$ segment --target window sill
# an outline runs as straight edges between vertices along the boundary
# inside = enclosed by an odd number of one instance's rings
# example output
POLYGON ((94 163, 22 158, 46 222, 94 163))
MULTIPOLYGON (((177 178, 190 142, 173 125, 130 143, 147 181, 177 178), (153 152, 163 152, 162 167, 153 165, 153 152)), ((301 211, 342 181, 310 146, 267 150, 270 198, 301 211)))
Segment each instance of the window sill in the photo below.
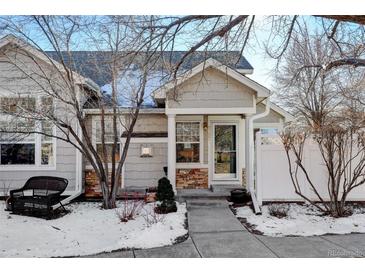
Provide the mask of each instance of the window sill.
POLYGON ((5 165, 1 166, 0 164, 0 172, 3 171, 52 171, 56 170, 56 166, 43 166, 25 165, 5 165))
POLYGON ((178 169, 182 168, 180 169, 198 168, 208 168, 208 164, 200 163, 176 163, 176 168, 178 169))

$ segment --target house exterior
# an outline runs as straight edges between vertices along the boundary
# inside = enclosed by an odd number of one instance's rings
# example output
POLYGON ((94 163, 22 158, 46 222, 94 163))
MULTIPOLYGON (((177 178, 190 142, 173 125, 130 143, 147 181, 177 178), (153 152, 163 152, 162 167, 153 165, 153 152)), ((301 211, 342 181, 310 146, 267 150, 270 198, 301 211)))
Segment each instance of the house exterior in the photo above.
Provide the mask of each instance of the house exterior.
MULTIPOLYGON (((146 188, 156 186, 159 178, 165 176, 164 168, 167 169, 167 175, 175 190, 184 189, 207 189, 214 185, 224 185, 243 186, 252 191, 254 187, 254 132, 281 129, 286 121, 293 119, 287 112, 270 102, 270 91, 249 77, 255 70, 239 52, 212 52, 207 60, 203 54, 196 53, 191 63, 186 65, 186 72, 175 81, 165 83, 151 92, 151 106, 141 109, 132 138, 125 165, 122 174, 122 188, 146 188), (240 62, 222 62, 222 57, 228 55, 239 56, 240 62)), ((12 144, 3 137, 0 141, 1 158, 0 167, 0 180, 9 183, 11 188, 21 187, 29 177, 37 175, 49 175, 65 177, 70 183, 65 194, 72 195, 84 194, 89 197, 101 196, 94 170, 75 148, 61 140, 44 140, 41 136, 35 135, 22 146, 22 152, 28 160, 11 161, 6 158, 6 151, 12 144)), ((26 57, 38 58, 43 62, 56 59, 51 52, 46 57, 14 37, 4 37, 0 43, 0 65, 0 100, 9 100, 15 94, 27 93, 34 94, 35 105, 42 104, 42 98, 37 96, 30 79, 23 78, 14 82, 14 74, 18 73, 15 67, 10 67, 5 59, 11 57, 11 48, 15 45, 27 53, 20 62, 27 62, 26 57)), ((97 148, 99 141, 100 109, 84 108, 88 129, 93 135, 93 145, 97 148)), ((78 85, 92 90, 107 83, 108 77, 93 77, 92 73, 80 73, 78 85)), ((65 111, 61 104, 55 104, 55 111, 65 111)), ((122 134, 120 142, 121 149, 124 138, 122 134)))

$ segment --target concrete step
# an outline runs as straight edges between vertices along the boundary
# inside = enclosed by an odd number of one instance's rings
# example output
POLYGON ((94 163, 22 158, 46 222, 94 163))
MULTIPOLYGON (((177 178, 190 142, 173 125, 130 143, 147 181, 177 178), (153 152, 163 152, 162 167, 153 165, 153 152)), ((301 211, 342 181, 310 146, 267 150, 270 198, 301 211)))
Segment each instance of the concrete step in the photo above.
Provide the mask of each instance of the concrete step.
POLYGON ((224 198, 215 199, 209 198, 196 198, 194 199, 186 199, 186 201, 188 209, 191 208, 227 208, 229 205, 228 201, 224 198))
POLYGON ((179 201, 183 202, 187 200, 188 199, 194 200, 195 199, 226 199, 227 195, 223 193, 216 193, 212 191, 209 189, 179 189, 181 190, 177 190, 176 199, 179 201))
POLYGON ((230 191, 234 190, 235 189, 244 189, 244 187, 242 185, 238 184, 212 184, 211 187, 212 192, 221 194, 226 196, 230 196, 230 191))
POLYGON ((220 184, 218 185, 211 185, 210 189, 178 189, 177 192, 176 199, 181 202, 183 202, 187 199, 225 199, 230 196, 230 191, 234 189, 245 189, 239 184, 220 184))

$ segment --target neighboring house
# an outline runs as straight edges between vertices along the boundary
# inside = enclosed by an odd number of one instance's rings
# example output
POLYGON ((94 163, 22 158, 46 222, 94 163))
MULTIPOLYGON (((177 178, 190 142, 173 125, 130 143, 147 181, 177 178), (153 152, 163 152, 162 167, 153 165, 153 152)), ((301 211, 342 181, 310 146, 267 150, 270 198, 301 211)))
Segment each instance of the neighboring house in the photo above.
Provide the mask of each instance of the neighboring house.
MULTIPOLYGON (((253 68, 239 52, 209 52, 204 54, 197 52, 183 66, 185 73, 175 81, 165 83, 151 91, 150 104, 142 109, 136 125, 125 165, 122 174, 122 188, 149 187, 156 186, 158 179, 164 176, 164 167, 167 167, 168 177, 175 189, 206 189, 216 184, 243 186, 254 189, 254 132, 258 130, 271 131, 282 128, 284 123, 292 118, 289 114, 269 101, 270 91, 247 76, 254 72, 253 68)), ((3 138, 0 143, 1 156, 0 169, 0 179, 11 182, 11 188, 19 187, 32 175, 53 175, 65 177, 70 181, 67 194, 85 191, 86 196, 100 195, 96 177, 91 167, 71 145, 59 140, 45 140, 37 135, 23 146, 24 155, 19 163, 6 161, 3 151, 12 145, 3 138)), ((0 101, 12 96, 5 86, 10 85, 18 91, 31 90, 32 84, 26 79, 10 82, 5 80, 13 71, 5 62, 0 62, 0 101)), ((94 92, 96 83, 101 87, 107 88, 110 77, 97 75, 93 80, 93 70, 79 72, 80 84, 94 92)), ((89 129, 94 134, 93 142, 96 148, 101 139, 98 135, 100 124, 100 109, 85 108, 89 129)), ((12 44, 17 44, 17 39, 6 37, 0 41, 0 60, 3 51, 12 44)), ((17 45, 46 63, 49 59, 25 44, 17 45)), ((79 55, 80 67, 83 60, 87 61, 87 52, 74 52, 75 56, 79 55)), ((183 52, 170 53, 176 60, 183 52)), ((49 51, 48 55, 57 59, 54 53, 49 51)), ((40 98, 36 98, 38 104, 42 103, 40 98)), ((123 145, 123 133, 120 144, 123 145)), ((101 59, 104 53, 99 53, 101 59)), ((58 111, 59 104, 54 111, 58 111)))

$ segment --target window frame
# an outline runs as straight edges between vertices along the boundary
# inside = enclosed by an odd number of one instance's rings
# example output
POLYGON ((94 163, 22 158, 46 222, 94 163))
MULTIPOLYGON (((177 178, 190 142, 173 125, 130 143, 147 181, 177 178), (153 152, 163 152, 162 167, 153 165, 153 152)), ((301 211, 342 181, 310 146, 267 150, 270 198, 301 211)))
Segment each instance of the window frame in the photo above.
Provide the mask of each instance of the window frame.
MULTIPOLYGON (((97 133, 97 127, 98 123, 101 123, 101 116, 93 115, 92 118, 92 133, 91 131, 92 137, 92 144, 95 150, 97 151, 97 145, 100 144, 101 144, 101 142, 97 142, 97 136, 96 131, 97 133)), ((121 157, 123 145, 121 138, 121 131, 120 127, 117 122, 117 125, 119 133, 119 143, 118 141, 119 147, 119 154, 121 157)), ((113 144, 113 141, 112 141, 107 142, 106 140, 105 144, 113 144)), ((112 162, 108 162, 108 167, 111 168, 112 164, 112 162)))
MULTIPOLYGON (((50 141, 42 142, 42 134, 34 134, 34 140, 30 141, 26 140, 17 142, 18 141, 13 141, 8 142, 0 141, 0 145, 3 144, 35 144, 35 164, 24 164, 2 165, 0 162, 0 171, 28 171, 28 170, 32 171, 55 170, 57 165, 56 161, 57 157, 57 139, 53 137, 50 141), (53 158, 53 164, 49 165, 41 164, 41 153, 42 143, 52 144, 53 158)), ((38 108, 41 106, 42 98, 47 97, 43 95, 34 96, 30 96, 28 93, 23 95, 13 96, 1 96, 0 99, 5 98, 22 98, 24 97, 35 98, 36 107, 38 108)), ((41 121, 35 121, 35 130, 42 130, 41 121)), ((54 124, 52 127, 52 134, 56 136, 56 128, 54 124)), ((53 98, 53 110, 55 110, 55 101, 53 98)), ((2 116, 5 117, 6 113, 2 116)), ((6 114, 9 116, 12 114, 6 114)), ((0 152, 1 154, 1 147, 0 152)))
MULTIPOLYGON (((197 162, 177 162, 177 160, 175 156, 176 166, 178 168, 184 168, 201 167, 204 163, 204 131, 203 126, 204 116, 180 116, 176 117, 175 126, 175 150, 176 148, 178 143, 187 143, 185 142, 177 142, 176 130, 177 128, 177 123, 199 123, 199 142, 192 142, 195 143, 199 143, 199 161, 197 162)), ((177 152, 176 150, 176 154, 177 156, 177 152)))
POLYGON ((212 157, 213 155, 212 164, 212 177, 214 181, 228 181, 233 180, 231 181, 239 180, 239 156, 240 158, 239 151, 240 148, 239 143, 239 122, 229 121, 221 121, 217 122, 212 122, 212 157), (221 173, 216 173, 215 160, 215 155, 216 151, 215 144, 215 140, 216 126, 228 126, 235 126, 235 150, 234 150, 236 157, 235 155, 236 163, 236 172, 234 173, 226 173, 229 174, 235 174, 235 176, 233 177, 225 175, 227 174, 221 173))

